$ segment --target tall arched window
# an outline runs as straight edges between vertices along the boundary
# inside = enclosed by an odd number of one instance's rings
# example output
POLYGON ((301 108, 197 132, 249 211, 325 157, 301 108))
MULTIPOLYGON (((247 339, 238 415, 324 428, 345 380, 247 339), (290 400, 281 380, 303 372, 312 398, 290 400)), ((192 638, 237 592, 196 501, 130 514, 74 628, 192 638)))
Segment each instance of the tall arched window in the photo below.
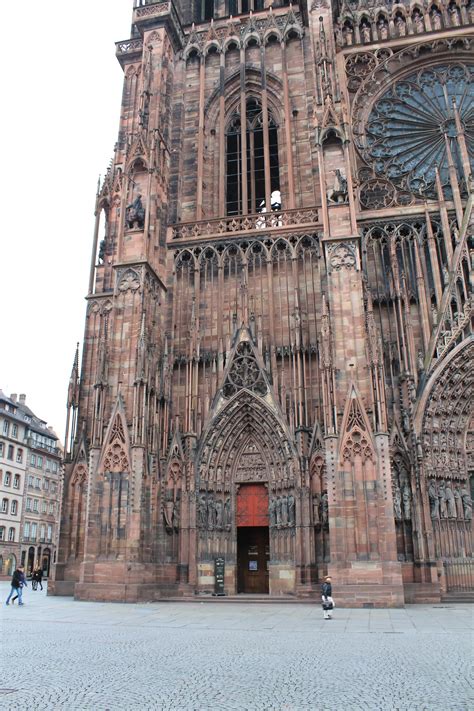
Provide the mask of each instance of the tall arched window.
POLYGON ((245 149, 243 150, 241 115, 238 111, 234 112, 227 125, 226 138, 226 164, 227 168, 226 181, 227 195, 227 215, 262 212, 281 208, 277 125, 270 111, 268 111, 268 123, 265 127, 261 104, 254 98, 249 98, 246 104, 246 116, 245 149), (266 189, 266 173, 270 189, 270 206, 267 206, 266 189), (268 131, 268 157, 265 156, 265 131, 268 131), (245 206, 244 192, 248 196, 245 206))

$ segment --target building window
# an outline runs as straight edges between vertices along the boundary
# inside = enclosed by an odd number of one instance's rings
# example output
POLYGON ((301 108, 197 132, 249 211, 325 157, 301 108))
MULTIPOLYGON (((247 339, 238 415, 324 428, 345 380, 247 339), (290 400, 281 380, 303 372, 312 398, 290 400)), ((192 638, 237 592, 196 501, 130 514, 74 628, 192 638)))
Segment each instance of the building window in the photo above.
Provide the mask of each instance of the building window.
POLYGON ((247 13, 251 11, 259 11, 264 9, 264 0, 229 0, 229 14, 232 15, 243 14, 247 13))
POLYGON ((51 461, 48 459, 46 459, 45 464, 46 471, 50 471, 51 469, 51 461))
POLYGON ((226 185, 227 215, 267 212, 281 209, 278 149, 278 128, 269 110, 266 127, 260 103, 254 98, 249 98, 246 105, 246 145, 245 156, 243 150, 241 117, 239 111, 233 114, 227 126, 226 137, 227 154, 226 159, 227 168, 226 185), (266 183, 264 140, 264 134, 267 132, 269 175, 266 183), (271 194, 266 195, 267 188, 271 194))
POLYGON ((32 454, 31 453, 30 462, 32 466, 36 466, 36 455, 32 454))
POLYGON ((4 486, 10 486, 11 484, 11 472, 6 472, 4 478, 4 486))
POLYGON ((2 500, 2 504, 1 509, 2 513, 8 513, 9 505, 9 501, 6 497, 2 500))
POLYGON ((12 436, 13 438, 17 438, 18 434, 18 426, 15 424, 13 424, 12 429, 12 436))
POLYGON ((18 447, 17 452, 16 459, 17 463, 22 463, 23 459, 23 449, 19 448, 18 447))
POLYGON ((52 514, 54 513, 54 504, 55 503, 51 502, 49 504, 49 513, 52 514))
POLYGON ((38 511, 38 501, 39 500, 35 499, 33 501, 33 511, 37 513, 38 511))
POLYGON ((43 499, 41 509, 42 513, 46 513, 47 509, 47 502, 44 500, 43 499))
POLYGON ((31 537, 34 541, 36 539, 37 531, 37 525, 36 523, 32 523, 31 526, 31 537))
POLYGON ((13 461, 14 453, 14 449, 13 445, 10 445, 8 446, 7 459, 13 461))
POLYGON ((45 479, 44 482, 44 490, 48 491, 49 489, 49 480, 45 479))
POLYGON ((23 532, 24 538, 29 538, 30 532, 30 524, 29 522, 25 522, 24 526, 24 530, 23 532))
POLYGON ((9 529, 8 538, 8 539, 10 542, 14 542, 15 540, 15 527, 14 529, 13 527, 9 529))
POLYGON ((55 474, 58 470, 58 467, 57 462, 53 461, 52 464, 52 470, 55 474))
POLYGON ((3 427, 3 434, 6 436, 8 436, 9 432, 9 422, 6 420, 4 420, 3 427))
POLYGON ((43 523, 40 528, 40 541, 43 541, 44 543, 45 537, 45 526, 43 523))
POLYGON ((18 489, 20 488, 20 475, 15 473, 13 483, 13 488, 18 489))
POLYGON ((0 541, 3 541, 5 538, 5 528, 4 526, 0 526, 0 541))
POLYGON ((197 5, 197 22, 206 21, 214 18, 214 0, 197 0, 196 7, 197 5))
POLYGON ((47 532, 47 537, 48 541, 51 541, 52 539, 52 525, 48 525, 47 532))
POLYGON ((26 509, 27 511, 31 511, 32 509, 32 499, 28 497, 26 503, 26 509))
POLYGON ((2 442, 0 442, 0 457, 3 457, 4 455, 4 443, 2 442))
POLYGON ((39 490, 41 482, 40 478, 36 477, 35 480, 35 488, 38 488, 39 490))
POLYGON ((37 466, 38 468, 42 468, 43 464, 43 460, 42 456, 38 456, 37 459, 37 466))
POLYGON ((29 475, 28 478, 28 486, 33 487, 34 485, 34 477, 31 475, 29 475))
POLYGON ((12 515, 16 515, 18 510, 18 504, 17 500, 13 500, 11 503, 11 511, 10 511, 12 515))

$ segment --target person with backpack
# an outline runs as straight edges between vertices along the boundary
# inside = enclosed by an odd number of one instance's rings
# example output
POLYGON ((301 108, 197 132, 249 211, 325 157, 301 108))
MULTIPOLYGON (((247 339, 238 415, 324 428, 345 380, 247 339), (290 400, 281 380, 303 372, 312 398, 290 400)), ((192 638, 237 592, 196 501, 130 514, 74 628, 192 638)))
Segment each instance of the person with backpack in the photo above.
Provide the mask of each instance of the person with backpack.
POLYGON ((326 576, 322 585, 322 606, 324 615, 324 619, 332 619, 332 611, 335 607, 333 598, 332 597, 332 589, 331 578, 330 576, 326 576))
POLYGON ((22 588, 27 586, 27 584, 23 566, 19 566, 14 572, 12 577, 11 584, 11 590, 8 597, 6 601, 6 605, 9 605, 11 599, 13 595, 12 604, 14 604, 14 600, 18 598, 20 607, 24 604, 22 600, 22 588))
POLYGON ((42 582, 43 572, 41 566, 38 565, 34 570, 33 572, 32 579, 32 588, 33 590, 37 590, 39 583, 41 591, 43 590, 42 582))

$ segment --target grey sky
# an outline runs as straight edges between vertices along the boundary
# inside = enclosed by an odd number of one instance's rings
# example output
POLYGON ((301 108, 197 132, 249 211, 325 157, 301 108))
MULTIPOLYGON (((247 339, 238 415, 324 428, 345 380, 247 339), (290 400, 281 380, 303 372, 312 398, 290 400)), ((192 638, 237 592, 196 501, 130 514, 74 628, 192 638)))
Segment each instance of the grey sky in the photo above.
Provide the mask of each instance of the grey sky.
POLYGON ((3 33, 1 189, 0 286, 1 307, 0 386, 6 393, 26 393, 28 405, 63 437, 68 380, 76 342, 82 341, 94 218, 93 213, 97 178, 107 170, 117 135, 122 87, 122 71, 115 57, 114 42, 128 38, 133 0, 83 0, 79 3, 47 3, 36 0, 25 0, 21 3, 1 2, 0 17, 3 33))

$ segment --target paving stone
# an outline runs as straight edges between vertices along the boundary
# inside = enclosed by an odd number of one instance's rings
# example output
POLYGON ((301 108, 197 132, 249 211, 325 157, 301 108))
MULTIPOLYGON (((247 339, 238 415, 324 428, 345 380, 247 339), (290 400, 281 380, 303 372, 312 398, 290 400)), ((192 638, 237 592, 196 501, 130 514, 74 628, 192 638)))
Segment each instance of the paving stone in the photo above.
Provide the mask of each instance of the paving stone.
MULTIPOLYGON (((131 605, 76 602, 70 598, 47 598, 45 593, 26 591, 24 608, 1 605, 0 631, 3 642, 0 660, 0 709, 11 710, 39 705, 46 710, 98 711, 139 709, 165 711, 463 711, 473 708, 472 688, 469 681, 471 663, 472 605, 457 605, 442 610, 432 606, 411 606, 394 614, 374 616, 373 612, 337 608, 331 621, 324 621, 319 606, 293 605, 166 603, 131 605)), ((10 586, 0 582, 0 599, 5 600, 10 586)))

